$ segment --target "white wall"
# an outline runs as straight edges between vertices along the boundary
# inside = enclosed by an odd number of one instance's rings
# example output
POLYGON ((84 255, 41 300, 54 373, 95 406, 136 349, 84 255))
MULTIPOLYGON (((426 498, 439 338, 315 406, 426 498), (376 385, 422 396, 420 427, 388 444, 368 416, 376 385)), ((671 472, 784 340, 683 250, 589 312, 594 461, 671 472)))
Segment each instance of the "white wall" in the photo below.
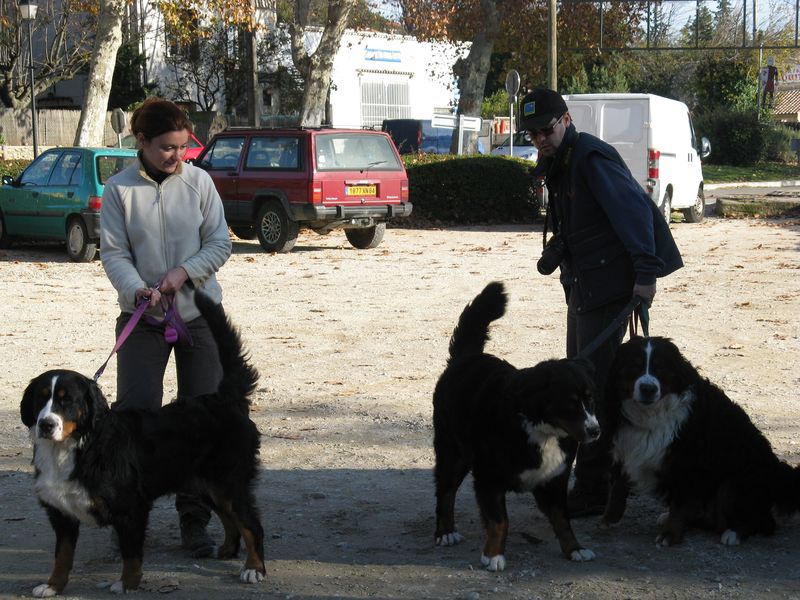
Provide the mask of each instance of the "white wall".
POLYGON ((334 88, 331 92, 332 124, 336 127, 360 127, 366 125, 362 116, 361 84, 364 78, 408 80, 409 118, 430 119, 435 109, 454 106, 457 101, 457 87, 452 71, 452 66, 459 55, 459 50, 452 45, 420 42, 410 37, 371 32, 367 33, 347 31, 334 63, 333 76, 334 88))

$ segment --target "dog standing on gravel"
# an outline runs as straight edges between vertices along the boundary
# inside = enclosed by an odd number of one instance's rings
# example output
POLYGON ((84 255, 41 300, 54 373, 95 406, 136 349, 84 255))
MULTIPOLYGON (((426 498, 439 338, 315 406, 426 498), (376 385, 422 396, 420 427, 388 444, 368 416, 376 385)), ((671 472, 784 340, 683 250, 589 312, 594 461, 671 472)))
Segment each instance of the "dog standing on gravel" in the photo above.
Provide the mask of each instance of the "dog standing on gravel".
POLYGON ((457 490, 471 469, 473 475, 475 492, 486 536, 481 561, 491 571, 502 571, 506 566, 505 548, 509 525, 505 498, 508 491, 531 491, 539 507, 549 520, 565 556, 575 561, 593 560, 595 553, 582 547, 575 538, 568 515, 566 499, 570 469, 579 442, 591 442, 600 436, 600 427, 592 411, 594 388, 591 365, 587 362, 575 360, 549 360, 530 368, 518 369, 504 360, 484 352, 490 323, 505 314, 506 297, 502 283, 492 282, 463 310, 450 342, 448 363, 435 388, 433 400, 436 500, 436 545, 448 546, 464 539, 455 528, 454 507, 457 490))
POLYGON ((224 374, 217 393, 165 405, 158 411, 111 411, 96 382, 71 370, 50 370, 34 378, 25 390, 20 407, 22 421, 30 430, 34 449, 35 491, 49 518, 56 535, 55 562, 49 581, 33 588, 34 597, 49 597, 63 592, 69 578, 81 523, 102 526, 112 525, 118 536, 123 565, 121 578, 111 586, 111 591, 120 593, 137 588, 142 578, 143 549, 148 518, 154 500, 162 495, 193 489, 208 496, 225 529, 225 540, 218 552, 218 558, 235 558, 243 538, 247 556, 239 577, 243 583, 255 583, 265 578, 264 536, 252 490, 258 467, 259 432, 249 417, 249 398, 257 382, 257 372, 247 361, 239 336, 220 307, 198 292, 195 302, 212 330, 217 343, 224 374))
POLYGON ((699 374, 670 339, 657 337, 633 339, 621 345, 615 357, 608 379, 609 434, 613 437, 615 463, 612 473, 612 488, 603 523, 617 523, 623 515, 628 491, 631 484, 640 492, 653 494, 668 505, 668 512, 659 519, 660 529, 656 542, 663 547, 681 543, 687 525, 718 532, 722 545, 734 545, 754 534, 771 535, 776 526, 773 510, 789 514, 800 509, 800 465, 794 468, 776 457, 767 439, 756 427, 742 408, 727 397, 721 389, 699 374))

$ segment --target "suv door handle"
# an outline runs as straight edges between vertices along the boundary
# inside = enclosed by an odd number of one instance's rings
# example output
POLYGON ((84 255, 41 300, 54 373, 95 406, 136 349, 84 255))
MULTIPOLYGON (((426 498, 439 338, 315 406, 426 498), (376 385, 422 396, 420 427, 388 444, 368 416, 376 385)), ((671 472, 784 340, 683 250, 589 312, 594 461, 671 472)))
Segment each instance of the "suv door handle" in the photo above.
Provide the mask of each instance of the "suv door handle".
POLYGON ((231 172, 229 172, 225 174, 229 177, 235 177, 239 174, 235 171, 231 172))

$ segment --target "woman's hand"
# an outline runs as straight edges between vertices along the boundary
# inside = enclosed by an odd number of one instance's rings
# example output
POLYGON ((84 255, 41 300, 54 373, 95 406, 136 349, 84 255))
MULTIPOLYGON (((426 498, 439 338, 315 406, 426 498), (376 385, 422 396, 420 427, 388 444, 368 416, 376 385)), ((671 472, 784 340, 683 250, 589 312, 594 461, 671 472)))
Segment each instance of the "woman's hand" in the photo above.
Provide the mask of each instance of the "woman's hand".
POLYGON ((142 299, 148 299, 148 306, 152 308, 158 305, 161 299, 161 294, 157 286, 150 288, 140 288, 135 291, 135 305, 138 306, 142 299))
POLYGON ((181 288, 188 278, 188 274, 183 267, 176 267, 163 275, 157 286, 160 292, 165 295, 176 294, 181 288))

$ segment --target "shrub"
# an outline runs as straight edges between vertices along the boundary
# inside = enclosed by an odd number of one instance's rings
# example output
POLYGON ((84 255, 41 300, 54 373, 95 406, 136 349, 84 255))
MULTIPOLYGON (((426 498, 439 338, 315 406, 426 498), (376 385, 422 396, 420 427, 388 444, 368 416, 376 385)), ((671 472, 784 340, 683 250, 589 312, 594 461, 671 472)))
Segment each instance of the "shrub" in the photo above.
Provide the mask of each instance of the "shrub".
POLYGON ((698 134, 709 138, 712 144, 712 152, 706 161, 712 164, 722 164, 742 166, 752 165, 762 160, 766 151, 766 127, 758 120, 758 115, 753 112, 744 112, 732 110, 719 109, 715 111, 710 111, 697 117, 695 124, 698 134))
POLYGON ((0 175, 9 175, 15 178, 30 164, 31 160, 0 160, 0 175))
POLYGON ((800 138, 800 132, 794 130, 782 124, 771 123, 766 128, 765 153, 764 157, 767 161, 784 162, 795 162, 797 155, 791 148, 791 143, 793 139, 800 138))
POLYGON ((531 222, 538 213, 532 188, 531 164, 521 160, 497 156, 463 156, 422 154, 405 156, 405 161, 409 179, 410 197, 414 207, 411 219, 418 222, 438 221, 464 223, 531 222))

